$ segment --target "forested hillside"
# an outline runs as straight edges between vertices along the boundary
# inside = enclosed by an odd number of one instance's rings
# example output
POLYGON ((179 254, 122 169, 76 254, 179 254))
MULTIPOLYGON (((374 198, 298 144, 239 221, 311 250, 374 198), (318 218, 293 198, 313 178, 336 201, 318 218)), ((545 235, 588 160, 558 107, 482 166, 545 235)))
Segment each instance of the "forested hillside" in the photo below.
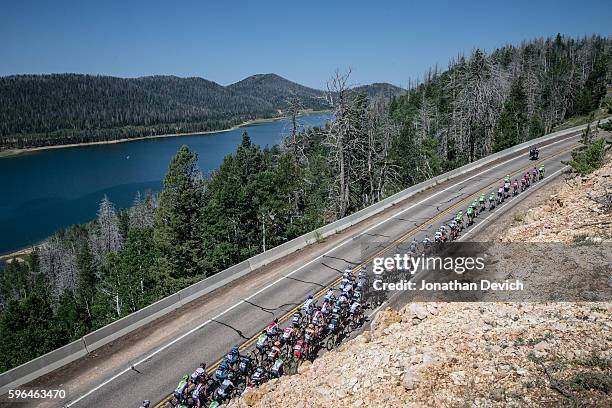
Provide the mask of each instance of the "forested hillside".
POLYGON ((277 88, 273 99, 265 89, 256 87, 252 84, 244 84, 233 89, 202 78, 182 78, 171 76, 157 76, 137 78, 122 78, 73 74, 55 74, 51 75, 23 75, 0 77, 0 149, 33 147, 38 146, 90 142, 154 135, 224 129, 251 119, 277 116, 287 109, 286 99, 291 95, 297 95, 302 102, 303 109, 328 109, 324 99, 312 98, 322 92, 293 83, 277 76, 271 85, 283 84, 277 88))
POLYGON ((254 97, 261 98, 275 106, 283 107, 287 100, 287 95, 294 95, 299 101, 302 106, 317 109, 325 109, 329 107, 323 91, 307 87, 287 80, 275 74, 257 74, 230 85, 227 88, 237 93, 254 97))
POLYGON ((261 150, 245 133, 242 143, 209 178, 203 179, 197 165, 197 156, 184 145, 170 164, 162 192, 138 195, 132 208, 117 212, 107 197, 102 200, 97 218, 87 225, 75 226, 56 233, 22 262, 11 262, 0 277, 0 370, 5 370, 57 347, 251 256, 368 206, 399 190, 503 148, 542 135, 569 118, 585 114, 612 114, 611 101, 603 98, 612 78, 611 40, 604 38, 571 39, 561 37, 527 42, 517 47, 507 46, 488 54, 476 49, 469 57, 459 56, 445 72, 430 71, 422 83, 390 101, 351 90, 349 75, 337 73, 330 80, 328 98, 334 109, 334 119, 326 128, 291 132, 281 145, 261 150))

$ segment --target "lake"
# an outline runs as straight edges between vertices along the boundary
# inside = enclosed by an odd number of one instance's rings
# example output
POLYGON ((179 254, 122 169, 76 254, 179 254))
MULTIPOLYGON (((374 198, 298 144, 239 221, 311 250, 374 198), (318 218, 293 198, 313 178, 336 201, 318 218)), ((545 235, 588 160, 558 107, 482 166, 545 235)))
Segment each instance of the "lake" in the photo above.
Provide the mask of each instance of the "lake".
MULTIPOLYGON (((229 131, 206 134, 149 139, 113 144, 84 146, 37 151, 9 157, 0 158, 0 177, 2 184, 0 199, 0 254, 4 254, 39 242, 60 228, 74 224, 87 222, 95 217, 99 202, 105 194, 119 208, 125 208, 131 205, 137 191, 160 191, 165 173, 172 158, 183 144, 199 154, 199 165, 205 176, 219 166, 226 155, 234 152, 241 140, 242 133, 246 131, 254 143, 264 146, 278 144, 291 128, 287 119, 249 125, 229 131)), ((323 126, 331 117, 331 113, 313 113, 299 117, 301 127, 323 126)))

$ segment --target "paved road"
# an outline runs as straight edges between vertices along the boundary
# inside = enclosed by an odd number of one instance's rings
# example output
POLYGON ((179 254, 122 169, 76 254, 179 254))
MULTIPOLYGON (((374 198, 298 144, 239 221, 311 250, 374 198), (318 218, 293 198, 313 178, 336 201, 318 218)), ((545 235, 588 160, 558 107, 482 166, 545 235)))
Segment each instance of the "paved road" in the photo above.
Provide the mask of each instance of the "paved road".
MULTIPOLYGON (((465 209, 467 201, 484 189, 487 193, 498 187, 506 173, 513 177, 533 166, 525 153, 511 159, 500 161, 417 195, 387 212, 375 223, 351 238, 338 242, 319 257, 315 252, 305 252, 303 258, 291 263, 281 276, 275 275, 270 281, 261 280, 251 286, 250 296, 238 301, 230 296, 224 301, 223 292, 216 294, 215 304, 190 321, 190 326, 183 329, 182 338, 169 341, 163 349, 145 350, 142 355, 135 356, 129 361, 141 361, 131 370, 127 361, 117 362, 113 372, 105 372, 105 378, 83 378, 79 381, 64 379, 53 380, 76 384, 70 395, 71 407, 136 407, 144 398, 160 402, 175 386, 180 376, 193 370, 201 361, 214 362, 234 344, 241 344, 254 336, 275 317, 281 317, 301 303, 309 293, 316 293, 335 281, 346 267, 355 267, 371 259, 389 244, 392 251, 400 242, 409 241, 414 237, 421 240, 425 234, 431 236, 440 224, 449 220, 458 209, 465 209)), ((577 136, 563 139, 541 149, 540 163, 545 163, 548 176, 565 166, 560 162, 569 158, 569 150, 578 141, 577 136)))

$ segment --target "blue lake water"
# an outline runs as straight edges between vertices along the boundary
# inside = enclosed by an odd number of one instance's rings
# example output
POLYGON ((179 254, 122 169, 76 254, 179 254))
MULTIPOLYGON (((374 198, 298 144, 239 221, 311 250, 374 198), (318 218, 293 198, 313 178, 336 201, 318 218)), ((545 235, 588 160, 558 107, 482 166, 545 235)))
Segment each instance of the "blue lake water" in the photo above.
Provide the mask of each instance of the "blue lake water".
MULTIPOLYGON (((246 126, 226 132, 132 141, 124 143, 45 150, 0 159, 0 255, 41 241, 59 228, 90 220, 95 216, 100 199, 106 194, 118 209, 130 206, 137 191, 153 190, 159 191, 169 163, 180 147, 185 144, 199 154, 199 165, 205 176, 219 166, 226 155, 232 153, 240 142, 242 133, 247 131, 253 142, 262 146, 270 146, 279 142, 289 133, 289 123, 286 119, 246 126)), ((331 117, 331 113, 315 113, 299 117, 302 127, 323 126, 331 117)))

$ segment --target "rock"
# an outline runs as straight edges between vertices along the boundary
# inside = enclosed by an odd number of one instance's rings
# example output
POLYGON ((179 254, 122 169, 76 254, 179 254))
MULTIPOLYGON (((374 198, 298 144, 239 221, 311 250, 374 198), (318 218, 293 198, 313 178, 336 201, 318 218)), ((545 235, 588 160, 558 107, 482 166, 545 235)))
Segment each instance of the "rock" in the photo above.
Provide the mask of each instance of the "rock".
POLYGON ((427 306, 420 303, 412 303, 408 305, 406 309, 408 316, 409 319, 415 319, 422 320, 426 318, 430 315, 430 312, 428 311, 427 306))
POLYGON ((407 391, 410 391, 415 389, 417 381, 417 375, 415 371, 413 370, 407 370, 402 377, 401 384, 407 391))
POLYGON ((298 370, 298 374, 300 374, 302 375, 308 372, 310 369, 312 365, 313 364, 309 361, 304 361, 303 363, 299 365, 298 370))
POLYGON ((546 341, 544 340, 539 342, 534 346, 534 350, 538 350, 540 351, 547 350, 549 347, 549 343, 546 341))
POLYGON ((528 373, 528 371, 526 369, 522 368, 517 368, 516 371, 518 375, 523 376, 527 375, 528 373))
POLYGON ((455 385, 461 385, 465 383, 465 372, 463 371, 455 371, 450 374, 451 379, 455 385))

